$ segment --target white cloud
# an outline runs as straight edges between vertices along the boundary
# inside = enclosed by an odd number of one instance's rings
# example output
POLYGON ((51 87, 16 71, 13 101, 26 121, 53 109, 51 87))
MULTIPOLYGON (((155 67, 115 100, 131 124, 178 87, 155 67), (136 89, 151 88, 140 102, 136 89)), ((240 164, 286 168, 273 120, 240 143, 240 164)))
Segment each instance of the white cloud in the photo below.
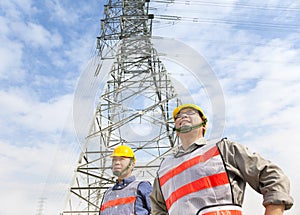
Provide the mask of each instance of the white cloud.
POLYGON ((246 59, 250 59, 250 61, 245 61, 231 62, 233 69, 226 71, 226 78, 222 79, 221 82, 225 92, 227 105, 231 108, 228 108, 229 125, 241 126, 246 123, 250 126, 267 126, 279 124, 290 124, 287 118, 280 118, 278 113, 283 112, 288 112, 300 106, 299 99, 299 95, 294 93, 300 90, 299 84, 300 76, 298 72, 300 65, 296 60, 300 50, 294 48, 290 41, 285 41, 273 40, 268 44, 255 48, 247 55, 242 53, 239 58, 246 59), (252 61, 252 59, 257 59, 257 62, 252 61))
POLYGON ((13 1, 7 0, 2 0, 1 2, 1 6, 2 8, 5 13, 5 15, 11 19, 19 19, 25 14, 32 14, 35 10, 34 6, 33 8, 32 5, 32 0, 11 0, 13 1))
POLYGON ((2 188, 0 199, 2 206, 0 210, 0 214, 19 214, 18 210, 13 209, 16 201, 24 214, 34 214, 38 208, 38 204, 39 198, 46 197, 45 204, 47 208, 48 215, 57 214, 60 207, 61 209, 67 193, 67 189, 70 183, 76 160, 78 152, 78 146, 67 144, 68 147, 62 145, 62 143, 54 143, 40 142, 37 140, 34 146, 17 146, 13 143, 0 141, 0 149, 2 153, 0 155, 0 161, 3 166, 0 171, 0 184, 6 184, 2 188))
POLYGON ((73 11, 73 13, 70 13, 70 9, 72 9, 72 5, 69 6, 71 7, 65 7, 67 6, 63 4, 65 3, 58 0, 55 0, 47 3, 47 8, 48 6, 50 10, 52 15, 51 14, 51 19, 58 22, 63 22, 69 25, 74 25, 78 22, 80 17, 77 12, 73 11))
POLYGON ((38 95, 33 91, 29 90, 29 92, 26 88, 20 89, 16 88, 8 91, 0 91, 2 112, 1 113, 1 124, 4 125, 18 126, 23 127, 27 129, 36 131, 49 132, 58 131, 63 129, 66 118, 71 110, 72 101, 73 95, 63 95, 60 97, 54 98, 51 100, 43 102, 38 101, 38 95))
POLYGON ((7 20, 2 17, 0 17, 0 24, 1 28, 0 41, 1 46, 0 53, 1 60, 0 65, 0 80, 3 79, 20 82, 24 79, 25 73, 24 69, 22 67, 22 62, 23 46, 20 42, 16 42, 9 39, 8 38, 11 32, 10 33, 10 28, 7 20))
POLYGON ((24 80, 25 74, 24 68, 22 68, 22 61, 21 63, 22 55, 22 50, 23 46, 19 43, 15 43, 8 40, 2 39, 0 39, 1 46, 0 53, 1 60, 0 65, 0 79, 9 80, 18 82, 22 82, 24 80))
POLYGON ((63 42, 62 39, 59 34, 58 34, 54 31, 51 32, 43 26, 37 23, 19 21, 21 22, 17 22, 11 23, 12 34, 15 34, 20 36, 18 37, 21 41, 31 45, 34 47, 44 47, 48 48, 60 46, 63 42))

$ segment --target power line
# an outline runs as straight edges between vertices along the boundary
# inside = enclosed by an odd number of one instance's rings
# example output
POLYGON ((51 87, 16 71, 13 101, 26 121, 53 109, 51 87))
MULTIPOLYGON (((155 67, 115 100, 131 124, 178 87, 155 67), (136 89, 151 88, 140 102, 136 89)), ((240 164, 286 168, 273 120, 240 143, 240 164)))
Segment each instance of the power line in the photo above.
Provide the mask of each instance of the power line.
MULTIPOLYGON (((241 3, 233 3, 235 4, 201 1, 194 0, 190 1, 186 1, 166 0, 167 1, 154 0, 155 3, 159 3, 170 4, 171 6, 166 7, 165 11, 158 7, 152 9, 162 14, 155 14, 155 19, 163 22, 167 22, 167 25, 176 25, 182 22, 187 23, 195 23, 219 25, 231 25, 237 28, 245 28, 255 30, 263 30, 261 31, 270 30, 286 30, 295 32, 299 32, 299 26, 296 14, 284 16, 280 13, 287 12, 300 12, 300 8, 285 6, 270 6, 252 5, 241 3), (215 11, 217 6, 222 8, 226 7, 231 8, 230 14, 224 14, 222 13, 214 15, 214 17, 218 16, 221 18, 211 18, 211 10, 215 11), (176 9, 175 5, 185 5, 190 8, 186 11, 182 6, 176 9), (251 11, 247 12, 238 10, 242 8, 251 9, 251 11), (197 5, 207 6, 205 7, 196 8, 197 5), (285 18, 280 23, 278 20, 285 18), (231 18, 225 18, 230 15, 231 18), (268 11, 272 10, 272 14, 268 11), (163 14, 166 12, 171 14, 163 14), (190 6, 194 6, 191 9, 190 6), (198 14, 195 16, 192 14, 198 14)), ((155 23, 160 23, 159 21, 155 23)))
POLYGON ((254 4, 247 4, 239 2, 226 3, 222 2, 223 3, 217 2, 206 1, 194 0, 188 0, 184 1, 180 0, 154 0, 151 2, 158 3, 170 4, 179 5, 200 5, 224 7, 246 8, 252 9, 265 10, 276 10, 295 11, 300 11, 300 8, 296 7, 284 6, 265 6, 254 4))
POLYGON ((154 26, 153 29, 158 29, 162 27, 164 28, 169 26, 180 25, 181 23, 188 24, 193 24, 197 23, 207 25, 214 25, 215 27, 219 25, 222 26, 226 25, 230 26, 234 29, 238 29, 252 31, 250 30, 267 31, 274 31, 278 33, 284 33, 285 31, 298 33, 300 32, 300 25, 298 24, 279 24, 268 22, 245 21, 241 22, 241 21, 232 20, 228 19, 217 19, 207 18, 189 17, 185 17, 166 15, 157 15, 156 17, 157 19, 162 21, 163 22, 157 21, 159 22, 153 22, 154 26))

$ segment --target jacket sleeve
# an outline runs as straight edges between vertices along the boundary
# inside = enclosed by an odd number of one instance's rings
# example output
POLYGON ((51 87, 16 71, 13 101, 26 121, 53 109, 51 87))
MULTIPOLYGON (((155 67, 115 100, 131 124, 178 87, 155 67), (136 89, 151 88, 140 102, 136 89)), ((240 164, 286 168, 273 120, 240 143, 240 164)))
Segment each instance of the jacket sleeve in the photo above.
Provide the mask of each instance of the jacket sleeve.
POLYGON ((153 185, 153 189, 151 195, 150 194, 151 209, 152 215, 168 215, 168 213, 163 196, 160 188, 158 178, 155 178, 153 185))
MULTIPOLYGON (((246 147, 240 144, 226 140, 225 140, 220 143, 219 148, 224 160, 226 167, 229 172, 229 177, 232 184, 241 185, 241 181, 247 182, 251 187, 259 193, 263 195, 263 205, 275 204, 276 205, 281 204, 285 205, 286 210, 291 208, 293 204, 293 200, 290 194, 290 183, 289 179, 279 167, 271 161, 267 160, 258 154, 250 152, 246 147)), ((232 190, 238 190, 237 188, 232 190)), ((241 197, 242 202, 243 197, 241 197)))
POLYGON ((150 197, 149 197, 152 190, 152 186, 150 182, 146 181, 143 181, 139 184, 137 192, 136 209, 136 215, 147 215, 151 214, 151 210, 150 197))

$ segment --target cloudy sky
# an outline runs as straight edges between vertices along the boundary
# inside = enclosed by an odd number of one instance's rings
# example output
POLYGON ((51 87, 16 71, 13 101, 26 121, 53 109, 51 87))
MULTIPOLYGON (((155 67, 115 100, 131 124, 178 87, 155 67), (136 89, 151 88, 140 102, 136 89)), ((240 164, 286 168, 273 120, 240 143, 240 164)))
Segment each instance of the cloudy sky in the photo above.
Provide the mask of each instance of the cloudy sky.
MULTIPOLYGON (((77 84, 88 62, 96 53, 96 38, 100 32, 100 21, 103 16, 103 6, 106 1, 102 0, 61 1, 57 0, 36 1, 30 0, 2 0, 0 4, 0 102, 1 106, 0 117, 0 157, 1 167, 0 181, 1 191, 0 198, 1 204, 0 215, 35 214, 52 215, 61 212, 66 197, 67 189, 71 181, 81 147, 76 137, 72 136, 71 118, 73 106, 73 99, 77 84)), ((222 89, 221 95, 225 102, 225 122, 223 136, 247 145, 250 149, 279 164, 291 179, 291 193, 295 200, 295 206, 284 214, 291 215, 299 214, 300 189, 296 182, 300 182, 299 163, 300 146, 298 142, 300 135, 300 93, 300 24, 300 3, 296 1, 233 1, 175 0, 174 4, 165 4, 169 1, 151 1, 152 11, 155 15, 153 35, 173 38, 196 50, 210 66, 222 89)), ((244 205, 245 215, 263 214, 262 197, 248 188, 244 205)), ((173 74, 173 79, 180 81, 179 75, 173 74)), ((207 107, 208 115, 215 114, 207 107)), ((206 107, 203 101, 198 103, 206 107)))

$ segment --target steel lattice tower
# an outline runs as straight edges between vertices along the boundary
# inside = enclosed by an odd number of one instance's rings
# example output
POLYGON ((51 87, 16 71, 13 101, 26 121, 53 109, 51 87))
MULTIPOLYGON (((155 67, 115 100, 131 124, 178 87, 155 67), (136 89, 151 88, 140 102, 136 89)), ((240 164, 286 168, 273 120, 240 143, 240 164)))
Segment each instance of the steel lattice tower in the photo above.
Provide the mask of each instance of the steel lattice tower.
MULTIPOLYGON (((117 145, 126 144, 134 149, 137 160, 134 172, 138 179, 145 179, 152 182, 155 176, 162 157, 171 151, 177 143, 174 139, 174 134, 172 122, 172 109, 180 103, 164 66, 160 60, 156 51, 151 43, 153 14, 149 14, 149 0, 109 0, 104 7, 104 18, 101 22, 101 34, 98 39, 99 60, 113 60, 113 63, 107 75, 106 85, 99 101, 89 132, 86 136, 83 151, 80 157, 68 198, 62 214, 98 214, 102 196, 106 189, 115 183, 110 167, 111 163, 110 154, 117 145)), ((94 71, 95 76, 99 75, 100 66, 94 71)))

